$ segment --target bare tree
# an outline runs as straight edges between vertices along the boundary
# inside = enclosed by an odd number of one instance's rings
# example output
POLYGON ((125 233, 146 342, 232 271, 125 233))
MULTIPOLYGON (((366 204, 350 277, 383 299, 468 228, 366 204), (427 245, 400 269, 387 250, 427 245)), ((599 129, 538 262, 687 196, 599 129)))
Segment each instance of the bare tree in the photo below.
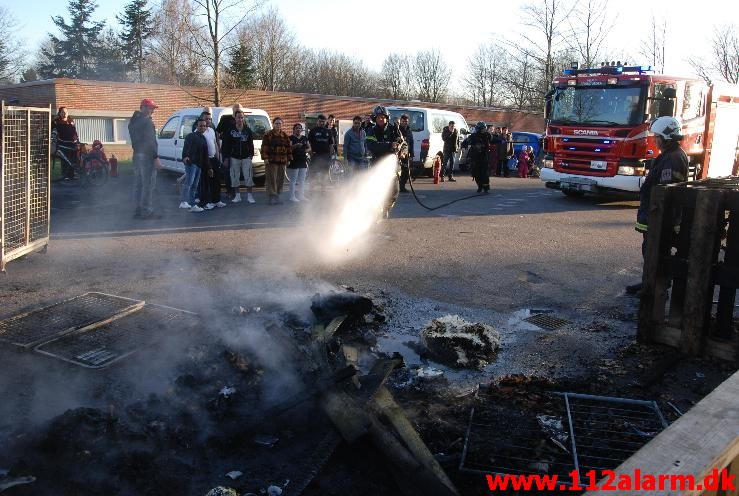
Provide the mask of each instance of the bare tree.
POLYGON ((304 54, 297 44, 294 34, 287 26, 276 9, 270 9, 244 26, 240 31, 239 37, 247 43, 251 48, 255 58, 254 62, 256 71, 256 84, 259 89, 270 91, 285 89, 285 84, 288 79, 295 81, 300 79, 298 75, 303 68, 299 65, 303 63, 304 54))
POLYGON ((192 33, 198 53, 206 62, 212 72, 214 93, 213 102, 218 107, 221 103, 222 62, 225 54, 238 45, 237 33, 239 29, 250 15, 254 13, 260 6, 259 0, 193 0, 195 17, 203 22, 193 25, 192 33))
POLYGON ((147 79, 151 81, 160 81, 184 86, 200 84, 203 70, 204 62, 198 55, 191 31, 193 10, 189 0, 163 0, 156 10, 156 32, 151 43, 151 50, 152 56, 146 65, 147 79))
POLYGON ((655 72, 664 73, 665 69, 666 44, 667 28, 667 22, 666 18, 659 19, 653 14, 651 18, 651 25, 650 30, 642 41, 642 46, 639 54, 646 58, 655 70, 655 72))
POLYGON ((571 49, 578 54, 585 67, 594 67, 598 63, 606 48, 605 43, 617 20, 617 15, 612 15, 609 11, 609 0, 581 0, 581 2, 570 17, 569 23, 571 34, 567 39, 571 49))
POLYGON ((573 11, 575 5, 569 0, 539 0, 522 6, 523 25, 531 30, 520 34, 525 43, 508 43, 512 48, 519 53, 518 59, 531 59, 537 66, 543 77, 538 79, 540 93, 543 98, 556 72, 555 57, 565 43, 564 37, 565 23, 573 11))
POLYGON ((439 51, 435 50, 421 51, 416 54, 413 63, 413 72, 418 91, 418 95, 421 100, 429 102, 440 102, 446 93, 451 76, 451 69, 444 60, 439 51))
POLYGON ((480 44, 475 53, 468 58, 467 73, 463 78, 463 82, 467 89, 468 93, 475 105, 484 106, 492 106, 500 97, 504 68, 506 64, 506 54, 504 50, 494 45, 487 43, 480 44))
POLYGON ((689 62, 697 73, 709 83, 717 77, 724 81, 733 84, 739 84, 739 38, 737 35, 737 25, 726 24, 714 27, 713 34, 711 41, 711 58, 707 60, 703 57, 692 58, 689 62))
POLYGON ((508 104, 519 110, 534 108, 538 105, 539 100, 538 80, 537 73, 539 69, 536 64, 534 59, 525 52, 520 58, 516 57, 512 57, 502 78, 503 82, 503 89, 505 92, 505 98, 508 104))
POLYGON ((25 61, 27 54, 24 48, 24 41, 19 38, 18 31, 19 27, 16 19, 7 8, 0 6, 0 30, 3 34, 3 38, 0 41, 0 81, 10 82, 15 81, 25 68, 25 61))
POLYGON ((412 65, 410 58, 406 55, 392 53, 383 60, 380 83, 385 97, 397 100, 408 100, 414 92, 412 65))

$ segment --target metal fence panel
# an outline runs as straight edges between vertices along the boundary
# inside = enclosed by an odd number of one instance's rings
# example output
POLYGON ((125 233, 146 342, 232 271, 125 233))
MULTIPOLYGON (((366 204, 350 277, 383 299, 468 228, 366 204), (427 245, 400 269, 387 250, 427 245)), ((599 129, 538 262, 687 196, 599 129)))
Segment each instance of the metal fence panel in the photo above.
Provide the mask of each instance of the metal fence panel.
POLYGON ((43 248, 48 244, 50 212, 50 109, 38 108, 8 107, 3 104, 1 109, 2 119, 2 144, 0 158, 0 270, 4 270, 9 261, 32 251, 43 248))

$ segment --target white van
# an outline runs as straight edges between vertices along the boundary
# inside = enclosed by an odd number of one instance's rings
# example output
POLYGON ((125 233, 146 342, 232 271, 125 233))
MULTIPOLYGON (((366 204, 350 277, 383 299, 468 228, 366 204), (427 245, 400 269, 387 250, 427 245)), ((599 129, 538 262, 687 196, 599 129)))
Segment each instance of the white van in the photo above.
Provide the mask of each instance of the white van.
MULTIPOLYGON (((163 168, 178 172, 185 172, 181 157, 185 138, 192 130, 193 125, 203 111, 202 107, 182 109, 173 114, 166 122, 157 135, 158 151, 163 168)), ((264 163, 260 156, 261 140, 265 133, 272 128, 270 118, 264 110, 258 109, 244 109, 245 121, 253 133, 255 153, 253 160, 254 172, 254 178, 264 176, 264 163)), ((232 107, 212 107, 212 114, 213 122, 216 127, 223 116, 232 115, 232 107)))
MULTIPOLYGON (((394 107, 387 107, 391 122, 398 120, 403 113, 408 114, 411 128, 414 139, 414 154, 413 161, 417 173, 430 175, 434 157, 439 151, 443 151, 442 130, 448 125, 449 121, 454 121, 456 129, 460 132, 460 144, 469 132, 468 124, 461 114, 445 110, 417 107, 394 107)), ((459 168, 461 151, 455 155, 455 167, 459 168)))

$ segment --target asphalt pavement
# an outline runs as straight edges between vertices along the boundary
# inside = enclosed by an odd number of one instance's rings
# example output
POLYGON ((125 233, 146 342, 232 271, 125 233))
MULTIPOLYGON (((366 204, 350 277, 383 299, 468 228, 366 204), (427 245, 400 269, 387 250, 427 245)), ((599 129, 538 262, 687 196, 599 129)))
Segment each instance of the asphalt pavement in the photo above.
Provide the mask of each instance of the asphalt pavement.
MULTIPOLYGON (((130 177, 113 178, 100 189, 84 188, 77 184, 54 183, 52 199, 52 237, 47 253, 30 255, 10 263, 0 281, 1 314, 90 290, 109 292, 183 307, 183 287, 210 287, 225 277, 247 280, 255 274, 277 273, 363 288, 388 288, 419 297, 499 311, 509 311, 524 307, 548 307, 595 311, 613 307, 624 286, 640 278, 640 237, 633 229, 637 202, 599 198, 570 198, 546 188, 539 179, 493 178, 490 195, 477 196, 434 211, 423 209, 409 192, 401 195, 389 218, 373 227, 359 254, 342 261, 327 261, 311 256, 298 232, 307 232, 322 223, 320 192, 310 192, 311 204, 267 205, 264 189, 256 188, 256 204, 241 203, 197 214, 179 209, 174 173, 160 172, 155 202, 163 217, 159 220, 133 220, 130 177)), ((413 183, 419 200, 432 207, 476 192, 469 176, 458 176, 458 182, 435 184, 423 177, 413 183)))

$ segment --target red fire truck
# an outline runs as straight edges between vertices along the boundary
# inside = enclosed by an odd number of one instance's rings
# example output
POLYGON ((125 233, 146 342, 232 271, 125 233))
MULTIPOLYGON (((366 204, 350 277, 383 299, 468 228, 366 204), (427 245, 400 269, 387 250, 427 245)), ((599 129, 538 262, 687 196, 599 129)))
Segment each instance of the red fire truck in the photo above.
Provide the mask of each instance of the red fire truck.
POLYGON ((651 122, 658 117, 667 115, 679 117, 683 124, 683 148, 690 159, 690 179, 736 175, 739 164, 737 152, 739 143, 739 87, 731 85, 708 85, 702 80, 654 74, 651 67, 613 64, 597 68, 565 70, 562 76, 556 77, 546 100, 547 125, 544 141, 545 154, 540 177, 548 187, 559 189, 569 196, 581 196, 586 193, 615 193, 638 194, 652 160, 660 153, 653 136, 648 132, 651 122))

